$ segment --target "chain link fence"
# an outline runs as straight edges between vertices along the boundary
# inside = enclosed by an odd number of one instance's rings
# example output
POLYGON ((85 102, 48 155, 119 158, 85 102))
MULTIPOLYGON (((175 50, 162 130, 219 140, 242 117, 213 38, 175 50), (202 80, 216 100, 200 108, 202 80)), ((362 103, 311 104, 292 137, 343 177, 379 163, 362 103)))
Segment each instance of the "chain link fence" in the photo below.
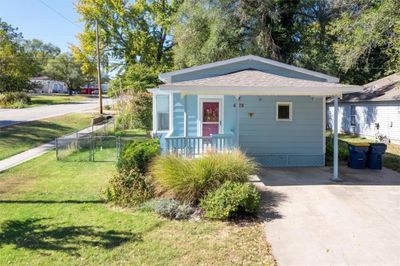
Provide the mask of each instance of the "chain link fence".
POLYGON ((71 138, 67 138, 57 139, 55 144, 56 148, 56 156, 57 160, 68 161, 79 161, 108 162, 117 161, 122 149, 127 143, 133 139, 132 137, 108 136, 90 134, 85 136, 81 135, 71 138))
POLYGON ((56 159, 64 161, 85 161, 108 162, 116 161, 120 154, 123 147, 135 137, 123 137, 110 135, 115 129, 114 119, 111 118, 92 126, 91 130, 86 133, 76 133, 66 137, 58 138, 55 141, 56 159))

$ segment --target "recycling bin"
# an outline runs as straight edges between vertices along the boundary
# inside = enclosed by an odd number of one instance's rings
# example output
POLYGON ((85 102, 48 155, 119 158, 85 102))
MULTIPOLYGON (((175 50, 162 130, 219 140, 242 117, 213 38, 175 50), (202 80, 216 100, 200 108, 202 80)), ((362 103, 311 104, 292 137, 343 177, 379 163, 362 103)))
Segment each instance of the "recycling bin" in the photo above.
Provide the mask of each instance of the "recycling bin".
POLYGON ((357 169, 363 169, 367 167, 367 161, 369 148, 369 144, 367 143, 349 143, 348 146, 349 152, 349 156, 348 165, 350 168, 357 169))
POLYGON ((382 164, 383 156, 385 153, 387 146, 386 144, 382 143, 371 143, 369 148, 368 155, 367 164, 368 168, 373 169, 382 169, 382 164))

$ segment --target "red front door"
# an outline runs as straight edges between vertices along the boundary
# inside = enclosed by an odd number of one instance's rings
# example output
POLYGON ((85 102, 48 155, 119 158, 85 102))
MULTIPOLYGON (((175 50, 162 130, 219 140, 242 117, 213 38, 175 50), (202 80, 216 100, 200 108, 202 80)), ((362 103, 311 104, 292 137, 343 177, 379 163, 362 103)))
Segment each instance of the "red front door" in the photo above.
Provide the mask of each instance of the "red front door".
POLYGON ((202 105, 202 136, 209 136, 212 134, 218 134, 219 132, 220 120, 220 103, 218 102, 203 102, 202 105))

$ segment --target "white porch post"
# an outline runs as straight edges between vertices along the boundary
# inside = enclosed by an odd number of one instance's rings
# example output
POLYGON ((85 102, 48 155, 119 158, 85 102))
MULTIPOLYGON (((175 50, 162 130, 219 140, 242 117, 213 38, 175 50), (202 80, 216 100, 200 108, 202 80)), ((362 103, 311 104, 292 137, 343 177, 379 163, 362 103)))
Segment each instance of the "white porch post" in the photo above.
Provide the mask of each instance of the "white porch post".
POLYGON ((184 97, 184 136, 187 137, 188 135, 188 128, 187 124, 188 122, 187 105, 187 95, 182 96, 184 97))
POLYGON ((238 95, 235 96, 236 100, 236 146, 239 147, 239 125, 240 125, 239 121, 240 117, 239 110, 239 100, 240 96, 238 95))
POLYGON ((334 112, 333 131, 334 138, 333 145, 333 175, 331 180, 334 181, 341 181, 341 180, 338 175, 338 96, 334 96, 334 112))

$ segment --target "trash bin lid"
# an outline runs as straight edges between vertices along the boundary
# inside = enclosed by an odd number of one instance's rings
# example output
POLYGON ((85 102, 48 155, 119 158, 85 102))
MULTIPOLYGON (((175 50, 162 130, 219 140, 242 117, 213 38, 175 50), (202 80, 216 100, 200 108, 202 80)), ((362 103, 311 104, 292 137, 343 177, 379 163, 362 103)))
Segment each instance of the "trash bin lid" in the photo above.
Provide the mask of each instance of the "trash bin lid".
POLYGON ((388 146, 384 143, 370 143, 369 145, 372 147, 386 147, 388 146))
POLYGON ((370 145, 370 143, 358 143, 350 142, 347 144, 357 147, 369 147, 370 145))

